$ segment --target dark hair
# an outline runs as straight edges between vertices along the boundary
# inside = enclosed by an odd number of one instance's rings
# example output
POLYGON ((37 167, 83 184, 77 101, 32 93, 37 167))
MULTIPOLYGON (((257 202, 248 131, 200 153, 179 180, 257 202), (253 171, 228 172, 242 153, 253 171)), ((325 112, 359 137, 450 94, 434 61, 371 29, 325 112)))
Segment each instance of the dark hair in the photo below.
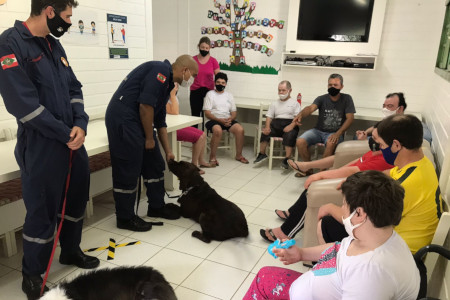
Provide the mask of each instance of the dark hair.
POLYGON ((217 79, 222 79, 226 81, 224 82, 228 82, 228 78, 226 74, 222 72, 220 72, 216 74, 215 77, 215 81, 219 80, 217 79))
POLYGON ((80 19, 78 23, 83 23, 83 24, 85 23, 81 20, 80 19))
POLYGON ((343 85, 343 79, 342 75, 335 73, 334 73, 330 75, 328 79, 328 80, 338 78, 340 81, 341 85, 343 85))
POLYGON ((398 96, 399 100, 398 107, 403 106, 403 111, 406 110, 407 106, 404 95, 404 93, 400 92, 396 93, 391 93, 386 96, 386 98, 390 98, 394 96, 398 96))
POLYGON ((375 227, 379 228, 392 225, 395 226, 399 224, 401 220, 403 208, 404 188, 398 182, 379 171, 374 171, 370 170, 356 173, 348 177, 346 181, 342 184, 342 192, 345 196, 345 200, 349 207, 351 213, 358 207, 363 208, 368 217, 375 227))
POLYGON ((211 46, 211 42, 209 38, 205 36, 206 37, 202 37, 199 42, 198 45, 199 48, 202 43, 206 43, 207 45, 211 46))
POLYGON ((392 145, 394 139, 398 140, 402 146, 406 148, 411 150, 420 148, 423 142, 423 126, 420 120, 416 117, 412 115, 400 115, 396 114, 383 119, 377 127, 378 131, 378 135, 390 146, 392 145))
POLYGON ((53 7, 55 11, 55 13, 59 15, 62 11, 66 10, 68 6, 69 7, 75 8, 78 6, 78 2, 75 0, 32 0, 31 3, 31 16, 37 16, 41 14, 42 10, 43 10, 49 6, 53 7))
POLYGON ((91 26, 92 24, 95 25, 95 22, 93 21, 91 21, 91 26))

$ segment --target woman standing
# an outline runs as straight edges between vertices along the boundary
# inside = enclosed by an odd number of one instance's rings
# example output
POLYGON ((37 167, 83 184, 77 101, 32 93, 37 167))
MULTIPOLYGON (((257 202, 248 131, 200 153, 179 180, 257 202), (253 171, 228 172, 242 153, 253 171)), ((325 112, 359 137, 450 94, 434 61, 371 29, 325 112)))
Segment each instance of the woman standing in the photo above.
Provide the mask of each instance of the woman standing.
POLYGON ((193 116, 203 116, 202 110, 204 98, 206 94, 209 90, 214 90, 214 77, 220 70, 217 60, 210 55, 211 42, 208 37, 202 37, 199 42, 198 46, 199 50, 199 54, 193 56, 199 67, 199 71, 197 76, 191 86, 190 98, 191 114, 193 116))

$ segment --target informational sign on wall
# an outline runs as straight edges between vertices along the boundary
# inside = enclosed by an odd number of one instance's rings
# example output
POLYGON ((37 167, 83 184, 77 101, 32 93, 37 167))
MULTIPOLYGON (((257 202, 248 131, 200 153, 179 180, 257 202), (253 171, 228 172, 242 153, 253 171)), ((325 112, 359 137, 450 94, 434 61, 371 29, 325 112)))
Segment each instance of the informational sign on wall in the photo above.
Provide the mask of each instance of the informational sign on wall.
POLYGON ((72 22, 72 26, 69 28, 67 33, 62 36, 61 41, 65 44, 92 45, 98 45, 100 42, 99 35, 97 31, 97 26, 99 23, 99 14, 96 12, 90 9, 82 7, 77 7, 79 8, 73 10, 73 14, 71 18, 72 22))
POLYGON ((128 51, 126 40, 127 26, 127 16, 123 16, 111 14, 107 14, 107 29, 109 44, 109 54, 110 58, 129 58, 128 51))

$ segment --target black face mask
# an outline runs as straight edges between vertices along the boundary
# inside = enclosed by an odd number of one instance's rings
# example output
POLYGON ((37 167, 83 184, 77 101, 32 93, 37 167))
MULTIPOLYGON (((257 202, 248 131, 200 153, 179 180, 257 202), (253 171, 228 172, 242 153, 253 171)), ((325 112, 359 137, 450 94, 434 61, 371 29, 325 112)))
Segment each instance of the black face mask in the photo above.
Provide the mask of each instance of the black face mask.
POLYGON ((52 35, 58 38, 62 36, 71 26, 72 24, 65 22, 55 11, 55 17, 51 19, 50 20, 47 16, 47 25, 52 35))
POLYGON ((380 144, 375 142, 373 138, 374 137, 370 137, 368 140, 369 146, 372 151, 379 151, 380 149, 380 144))
POLYGON ((225 86, 221 85, 215 85, 216 90, 220 92, 222 92, 225 88, 225 86))
POLYGON ((329 95, 333 96, 337 96, 340 92, 340 89, 337 89, 333 87, 330 87, 328 90, 329 95))
POLYGON ((209 53, 209 51, 204 50, 200 50, 200 54, 204 57, 208 55, 209 53))

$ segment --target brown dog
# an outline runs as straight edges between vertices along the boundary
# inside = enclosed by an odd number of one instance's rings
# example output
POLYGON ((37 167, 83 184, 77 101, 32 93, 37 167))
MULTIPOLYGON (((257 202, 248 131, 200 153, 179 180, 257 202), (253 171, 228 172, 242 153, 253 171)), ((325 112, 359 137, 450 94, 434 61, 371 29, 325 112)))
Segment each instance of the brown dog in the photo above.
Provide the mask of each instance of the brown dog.
POLYGON ((170 171, 178 177, 180 181, 180 188, 183 192, 178 201, 181 207, 181 216, 192 219, 199 223, 203 232, 195 231, 191 235, 208 244, 211 240, 221 241, 236 237, 248 237, 248 228, 244 213, 237 205, 223 198, 203 180, 199 173, 199 169, 194 164, 183 161, 177 162, 173 160, 168 163, 170 171))

